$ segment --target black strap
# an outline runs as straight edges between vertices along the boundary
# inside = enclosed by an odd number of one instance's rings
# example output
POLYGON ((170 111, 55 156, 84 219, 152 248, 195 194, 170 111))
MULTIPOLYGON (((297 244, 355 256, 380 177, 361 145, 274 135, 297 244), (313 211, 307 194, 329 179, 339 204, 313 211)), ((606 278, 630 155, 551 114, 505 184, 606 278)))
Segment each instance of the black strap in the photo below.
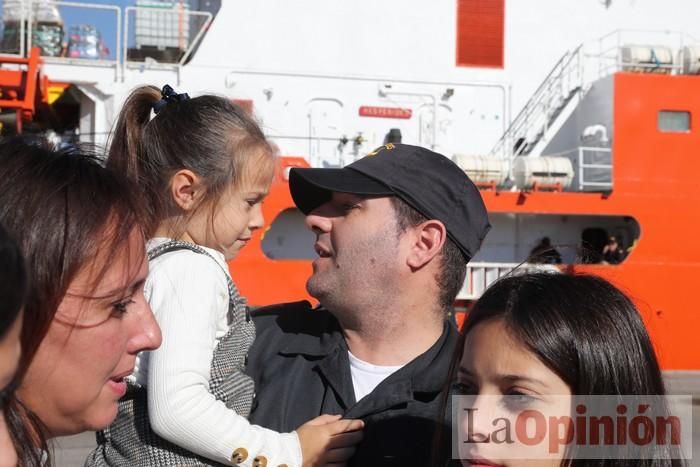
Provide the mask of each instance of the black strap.
MULTIPOLYGON (((149 262, 160 256, 167 253, 180 250, 189 250, 206 256, 213 260, 222 271, 227 281, 230 304, 235 304, 237 299, 242 299, 235 285, 232 281, 228 273, 210 253, 200 246, 192 243, 180 240, 169 240, 150 249, 147 254, 149 262)), ((248 306, 246 306, 246 321, 250 321, 250 311, 248 306)))

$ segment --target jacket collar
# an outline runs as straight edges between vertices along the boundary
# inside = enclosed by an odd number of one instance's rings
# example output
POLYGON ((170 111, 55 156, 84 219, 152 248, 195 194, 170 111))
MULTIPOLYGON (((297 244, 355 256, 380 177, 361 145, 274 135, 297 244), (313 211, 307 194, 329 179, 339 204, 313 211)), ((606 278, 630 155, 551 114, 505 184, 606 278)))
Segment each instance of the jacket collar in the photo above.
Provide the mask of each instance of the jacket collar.
POLYGON ((309 326, 313 328, 306 333, 297 333, 280 349, 279 353, 285 355, 304 355, 310 357, 322 358, 331 354, 340 347, 347 350, 347 345, 343 336, 342 330, 336 318, 326 310, 320 307, 308 311, 316 316, 310 316, 307 321, 309 326))
POLYGON ((415 392, 438 392, 443 389, 453 359, 458 338, 458 332, 455 325, 449 321, 445 321, 442 335, 434 345, 426 352, 408 364, 411 366, 411 375, 412 387, 415 392))
MULTIPOLYGON (((445 321, 442 335, 430 349, 387 378, 383 383, 391 384, 400 381, 408 381, 401 386, 408 384, 405 388, 407 393, 418 392, 425 392, 429 393, 438 392, 443 389, 458 338, 458 331, 453 323, 445 321)), ((304 355, 317 359, 323 359, 336 353, 348 350, 341 328, 336 318, 323 308, 317 308, 310 312, 318 314, 311 319, 314 324, 315 332, 295 335, 279 352, 285 355, 304 355)), ((330 383, 338 387, 346 387, 348 381, 344 381, 350 373, 348 358, 332 358, 321 367, 330 383)))

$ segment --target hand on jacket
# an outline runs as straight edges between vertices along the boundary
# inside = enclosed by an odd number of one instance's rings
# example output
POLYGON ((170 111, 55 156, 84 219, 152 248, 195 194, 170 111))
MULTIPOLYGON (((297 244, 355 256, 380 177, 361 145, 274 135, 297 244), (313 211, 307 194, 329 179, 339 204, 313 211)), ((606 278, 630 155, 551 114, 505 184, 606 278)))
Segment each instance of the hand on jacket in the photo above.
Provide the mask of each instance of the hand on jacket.
POLYGON ((302 453, 302 467, 343 466, 351 458, 355 451, 355 445, 361 441, 364 424, 363 420, 341 419, 341 415, 321 415, 304 424, 296 430, 299 437, 302 453))

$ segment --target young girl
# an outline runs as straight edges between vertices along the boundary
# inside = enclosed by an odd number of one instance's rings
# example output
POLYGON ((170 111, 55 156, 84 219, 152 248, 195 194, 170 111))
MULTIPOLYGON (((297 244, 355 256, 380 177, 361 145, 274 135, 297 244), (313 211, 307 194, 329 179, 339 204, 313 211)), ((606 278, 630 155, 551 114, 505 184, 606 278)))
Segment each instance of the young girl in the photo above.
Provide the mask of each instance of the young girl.
POLYGON ((488 289, 476 303, 465 323, 462 344, 458 346, 455 362, 456 393, 467 396, 466 400, 475 403, 469 409, 474 416, 455 425, 461 430, 459 450, 462 465, 521 466, 588 466, 592 467, 675 466, 685 465, 671 445, 631 448, 625 445, 603 446, 593 443, 568 446, 566 450, 543 453, 547 442, 532 446, 511 435, 510 443, 502 443, 505 432, 494 433, 505 424, 491 424, 501 414, 513 415, 529 409, 541 414, 571 415, 569 411, 583 401, 590 407, 590 401, 601 403, 604 399, 587 396, 606 395, 613 403, 605 414, 615 417, 617 401, 628 401, 634 396, 634 409, 645 400, 660 404, 649 409, 658 417, 668 418, 668 410, 661 397, 665 392, 660 370, 652 345, 639 313, 629 298, 605 280, 594 276, 544 273, 513 275, 499 280, 488 289), (479 413, 488 413, 490 417, 480 418, 479 413), (590 448, 587 455, 577 455, 590 448))
POLYGON ((361 423, 323 415, 291 433, 277 433, 247 422, 254 395, 253 380, 244 373, 247 352, 256 334, 245 303, 230 278, 226 262, 234 257, 251 237, 253 231, 263 226, 261 204, 271 184, 275 163, 273 149, 251 116, 225 98, 206 95, 191 99, 166 85, 161 93, 154 87, 140 87, 131 94, 121 112, 110 147, 108 165, 140 184, 146 206, 150 269, 145 294, 163 331, 163 345, 157 350, 140 356, 126 396, 121 402, 118 418, 109 429, 98 435, 98 447, 87 462, 92 465, 167 466, 186 465, 305 466, 345 461, 360 436, 361 423))

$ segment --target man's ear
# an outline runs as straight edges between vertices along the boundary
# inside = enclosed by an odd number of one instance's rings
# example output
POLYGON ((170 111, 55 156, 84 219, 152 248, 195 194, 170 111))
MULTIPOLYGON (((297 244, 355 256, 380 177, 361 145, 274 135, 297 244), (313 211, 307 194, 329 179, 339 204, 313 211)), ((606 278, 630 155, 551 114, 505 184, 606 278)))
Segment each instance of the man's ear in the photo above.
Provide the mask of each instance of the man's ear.
POLYGON ((173 199, 178 207, 185 211, 190 211, 197 206, 203 193, 203 190, 200 179, 194 172, 186 169, 178 170, 171 178, 170 183, 170 191, 173 199))
POLYGON ((407 257, 407 263, 412 269, 417 269, 430 262, 433 258, 439 254, 447 239, 447 232, 443 223, 437 220, 428 220, 412 228, 413 232, 411 248, 407 257))

